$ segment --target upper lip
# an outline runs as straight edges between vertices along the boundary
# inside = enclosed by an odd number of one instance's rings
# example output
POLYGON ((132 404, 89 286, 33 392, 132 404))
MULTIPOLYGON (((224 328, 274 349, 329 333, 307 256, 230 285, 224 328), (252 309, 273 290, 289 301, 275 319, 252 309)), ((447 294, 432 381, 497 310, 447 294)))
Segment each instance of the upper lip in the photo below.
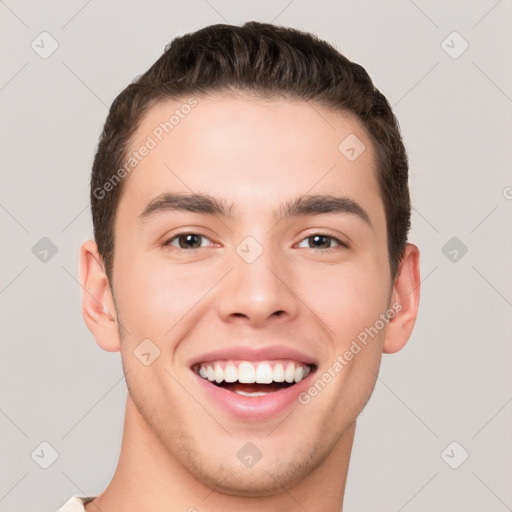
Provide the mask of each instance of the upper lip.
POLYGON ((316 359, 293 348, 280 345, 274 345, 263 347, 258 347, 242 345, 211 351, 198 356, 191 360, 190 365, 192 367, 196 364, 224 360, 264 361, 279 359, 290 360, 311 365, 317 365, 316 359))

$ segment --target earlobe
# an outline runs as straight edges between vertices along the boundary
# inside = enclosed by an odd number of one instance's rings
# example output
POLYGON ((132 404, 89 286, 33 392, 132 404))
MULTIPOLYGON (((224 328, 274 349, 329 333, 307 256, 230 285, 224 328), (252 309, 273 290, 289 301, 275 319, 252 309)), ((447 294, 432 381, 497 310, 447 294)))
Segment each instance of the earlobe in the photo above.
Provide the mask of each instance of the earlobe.
POLYGON ((420 277, 419 250, 414 244, 407 244, 404 255, 401 261, 393 287, 390 309, 391 307, 397 312, 387 326, 386 332, 386 336, 383 347, 383 353, 393 353, 397 352, 403 348, 409 339, 416 321, 418 311, 420 295, 420 277))
POLYGON ((111 352, 120 351, 120 342, 113 298, 109 282, 101 262, 96 242, 91 239, 82 244, 80 251, 80 276, 82 295, 82 315, 88 328, 94 336, 98 345, 105 351, 111 352))

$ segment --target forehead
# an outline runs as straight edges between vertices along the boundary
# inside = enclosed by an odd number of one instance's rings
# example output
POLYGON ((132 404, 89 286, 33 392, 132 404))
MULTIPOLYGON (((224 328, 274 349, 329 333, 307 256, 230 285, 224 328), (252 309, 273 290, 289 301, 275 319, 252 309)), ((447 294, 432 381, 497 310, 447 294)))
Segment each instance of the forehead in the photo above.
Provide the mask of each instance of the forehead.
POLYGON ((167 100, 159 102, 150 109, 142 120, 133 138, 129 152, 145 153, 127 177, 119 207, 135 209, 140 213, 151 199, 164 192, 208 193, 232 203, 237 213, 267 209, 271 202, 277 206, 283 198, 291 198, 304 193, 339 193, 365 203, 377 215, 382 214, 374 162, 374 150, 365 129, 359 121, 347 113, 330 111, 314 103, 301 100, 278 98, 267 99, 221 95, 167 100))

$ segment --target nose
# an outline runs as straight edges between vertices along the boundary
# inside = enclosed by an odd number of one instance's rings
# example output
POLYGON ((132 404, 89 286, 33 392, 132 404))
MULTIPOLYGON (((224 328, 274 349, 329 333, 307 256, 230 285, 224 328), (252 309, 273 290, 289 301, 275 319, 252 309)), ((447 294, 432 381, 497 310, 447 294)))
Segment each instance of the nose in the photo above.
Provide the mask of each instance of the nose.
POLYGON ((284 323, 296 317, 298 310, 298 298, 293 289, 293 274, 291 269, 286 265, 286 261, 273 251, 265 249, 255 261, 248 262, 236 253, 233 254, 233 268, 223 281, 217 298, 218 312, 224 321, 244 323, 253 327, 260 327, 269 322, 284 323))

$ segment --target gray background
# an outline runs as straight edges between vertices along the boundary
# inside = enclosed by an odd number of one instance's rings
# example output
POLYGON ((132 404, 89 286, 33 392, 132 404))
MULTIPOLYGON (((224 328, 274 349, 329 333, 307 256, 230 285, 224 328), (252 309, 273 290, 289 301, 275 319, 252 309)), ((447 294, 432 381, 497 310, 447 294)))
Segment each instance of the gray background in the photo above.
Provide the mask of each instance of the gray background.
POLYGON ((88 197, 89 173, 98 137, 111 101, 133 78, 147 69, 173 37, 218 22, 238 24, 250 19, 272 22, 314 32, 336 45, 348 57, 364 65, 395 108, 409 152, 414 215, 410 240, 420 246, 423 284, 420 313, 412 339, 400 354, 385 355, 374 395, 359 419, 345 502, 347 511, 512 511, 512 395, 511 376, 512 238, 511 111, 512 107, 511 0, 461 1, 255 1, 199 0, 187 2, 80 1, 38 2, 0 0, 1 30, 0 123, 2 185, 0 195, 2 254, 0 289, 2 332, 0 425, 2 429, 0 507, 2 511, 54 511, 73 494, 98 494, 113 475, 119 453, 126 391, 119 354, 101 351, 81 320, 77 254, 82 241, 92 236, 88 197), (45 60, 31 46, 32 41, 48 50, 51 43, 44 31, 58 42, 58 49, 45 60), (38 242, 45 236, 57 247, 57 254, 48 253, 44 262, 38 242), (40 467, 53 461, 45 440, 59 455, 47 469, 40 467))

